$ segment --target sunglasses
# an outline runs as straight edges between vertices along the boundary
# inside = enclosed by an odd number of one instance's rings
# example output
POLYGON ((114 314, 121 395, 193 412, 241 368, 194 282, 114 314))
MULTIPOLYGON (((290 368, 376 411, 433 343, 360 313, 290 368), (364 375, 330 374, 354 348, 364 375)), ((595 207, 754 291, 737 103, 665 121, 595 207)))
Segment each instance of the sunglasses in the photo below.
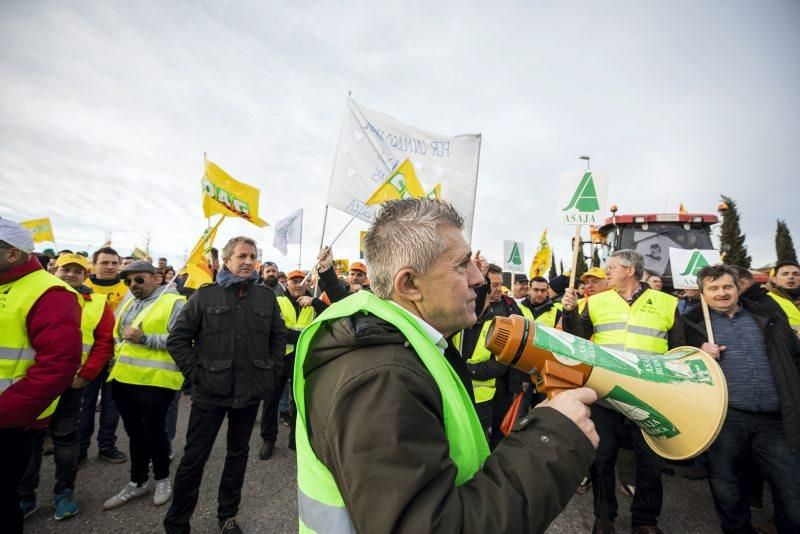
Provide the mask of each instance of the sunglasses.
POLYGON ((137 277, 129 278, 125 278, 123 282, 126 286, 130 286, 132 282, 137 282, 135 283, 142 285, 145 281, 144 277, 139 276, 135 276, 137 277))

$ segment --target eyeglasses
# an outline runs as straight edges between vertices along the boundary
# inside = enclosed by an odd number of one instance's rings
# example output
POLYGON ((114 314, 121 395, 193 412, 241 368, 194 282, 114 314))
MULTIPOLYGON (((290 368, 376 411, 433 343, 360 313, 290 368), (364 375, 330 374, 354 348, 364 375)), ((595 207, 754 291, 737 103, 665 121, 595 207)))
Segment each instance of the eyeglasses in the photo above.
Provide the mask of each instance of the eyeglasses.
POLYGON ((144 278, 140 276, 135 276, 137 277, 129 278, 125 278, 123 282, 126 286, 130 286, 132 282, 136 282, 138 284, 142 284, 146 281, 145 280, 144 278))

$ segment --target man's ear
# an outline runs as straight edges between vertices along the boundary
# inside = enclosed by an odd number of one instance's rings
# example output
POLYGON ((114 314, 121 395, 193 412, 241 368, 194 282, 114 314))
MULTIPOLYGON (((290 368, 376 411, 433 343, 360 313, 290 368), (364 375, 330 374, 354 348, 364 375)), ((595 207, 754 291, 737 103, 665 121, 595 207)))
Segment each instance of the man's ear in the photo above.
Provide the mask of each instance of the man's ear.
POLYGON ((395 294, 403 299, 410 301, 417 302, 422 299, 422 294, 419 288, 418 275, 413 269, 407 268, 403 269, 395 275, 393 288, 395 294))

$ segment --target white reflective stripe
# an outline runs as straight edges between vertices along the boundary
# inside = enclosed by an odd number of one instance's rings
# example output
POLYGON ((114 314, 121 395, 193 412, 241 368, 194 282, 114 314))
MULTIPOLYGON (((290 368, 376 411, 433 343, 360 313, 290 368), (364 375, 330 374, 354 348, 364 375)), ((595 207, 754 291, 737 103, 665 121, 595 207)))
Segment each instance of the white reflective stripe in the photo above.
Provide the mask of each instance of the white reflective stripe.
POLYGON ((91 350, 93 346, 93 344, 89 344, 83 343, 83 348, 82 350, 88 354, 91 350))
POLYGON ((355 533, 355 530, 345 507, 339 507, 326 504, 316 500, 306 494, 298 488, 298 504, 300 519, 304 525, 313 531, 319 533, 343 534, 348 533, 355 533))
POLYGON ((597 325, 593 325, 594 332, 598 333, 600 332, 604 332, 618 330, 624 330, 626 326, 626 323, 622 322, 616 323, 608 323, 597 325))
POLYGON ((658 351, 651 351, 642 349, 626 348, 625 351, 641 356, 661 356, 665 353, 658 351))
POLYGON ((623 344, 602 344, 599 346, 601 346, 608 349, 622 350, 626 350, 625 345, 623 344))
POLYGON ((121 355, 117 359, 118 363, 122 363, 134 366, 161 369, 179 372, 178 366, 172 363, 161 361, 130 357, 121 355))
POLYGON ((8 379, 0 379, 0 392, 2 392, 9 388, 10 386, 20 380, 21 376, 20 378, 8 379))
POLYGON ((34 360, 36 353, 35 349, 30 348, 16 348, 0 347, 0 359, 13 360, 34 360))
POLYGON ((629 325, 627 329, 629 333, 632 333, 662 339, 667 339, 667 332, 659 329, 639 326, 633 325, 629 325))

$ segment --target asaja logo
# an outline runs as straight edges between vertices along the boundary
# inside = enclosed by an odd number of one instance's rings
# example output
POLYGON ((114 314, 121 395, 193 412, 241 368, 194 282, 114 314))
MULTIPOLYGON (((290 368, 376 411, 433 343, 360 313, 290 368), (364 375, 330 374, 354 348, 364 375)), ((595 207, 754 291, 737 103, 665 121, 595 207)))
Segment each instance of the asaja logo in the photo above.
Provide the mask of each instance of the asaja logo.
POLYGON ((684 270, 681 274, 681 276, 696 276, 699 271, 704 267, 709 265, 708 261, 705 258, 700 251, 694 251, 691 256, 689 261, 684 270))
POLYGON ((591 172, 585 172, 571 199, 566 207, 561 211, 575 210, 582 212, 592 212, 599 211, 600 207, 593 178, 591 172))
POLYGON ((522 265, 522 261, 520 253, 518 244, 514 243, 510 254, 508 259, 506 260, 508 264, 515 265, 522 265))

